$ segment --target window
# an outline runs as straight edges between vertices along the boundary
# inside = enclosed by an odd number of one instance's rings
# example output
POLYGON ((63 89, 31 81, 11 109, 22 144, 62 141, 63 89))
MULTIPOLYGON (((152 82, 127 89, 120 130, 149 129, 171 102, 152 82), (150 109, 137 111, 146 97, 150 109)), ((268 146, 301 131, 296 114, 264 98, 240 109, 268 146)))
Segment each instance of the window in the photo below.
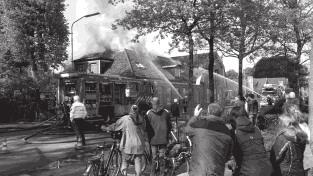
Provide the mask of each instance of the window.
POLYGON ((101 66, 100 70, 100 74, 104 74, 112 65, 113 62, 103 62, 101 61, 100 67, 101 66))
POLYGON ((70 80, 65 80, 64 83, 65 84, 64 87, 64 94, 67 96, 71 96, 75 94, 76 94, 76 86, 77 82, 76 80, 72 80, 68 79, 70 80))
POLYGON ((85 85, 85 93, 90 93, 91 94, 96 93, 97 85, 96 83, 92 82, 86 82, 85 85))
POLYGON ((111 104, 113 100, 112 99, 112 84, 107 83, 104 83, 100 84, 100 102, 101 106, 102 104, 106 105, 107 104, 111 104))
POLYGON ((88 73, 97 73, 97 64, 95 63, 90 63, 88 69, 88 73))

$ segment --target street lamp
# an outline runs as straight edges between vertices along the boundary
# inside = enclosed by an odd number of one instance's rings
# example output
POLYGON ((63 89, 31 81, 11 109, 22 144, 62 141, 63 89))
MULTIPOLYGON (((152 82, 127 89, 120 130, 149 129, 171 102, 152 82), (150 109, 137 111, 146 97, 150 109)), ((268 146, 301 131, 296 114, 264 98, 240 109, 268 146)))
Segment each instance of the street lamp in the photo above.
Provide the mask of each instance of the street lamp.
POLYGON ((74 21, 71 26, 71 55, 72 65, 73 63, 73 27, 75 23, 84 18, 86 18, 98 15, 101 13, 97 12, 96 13, 88 14, 81 17, 74 21))

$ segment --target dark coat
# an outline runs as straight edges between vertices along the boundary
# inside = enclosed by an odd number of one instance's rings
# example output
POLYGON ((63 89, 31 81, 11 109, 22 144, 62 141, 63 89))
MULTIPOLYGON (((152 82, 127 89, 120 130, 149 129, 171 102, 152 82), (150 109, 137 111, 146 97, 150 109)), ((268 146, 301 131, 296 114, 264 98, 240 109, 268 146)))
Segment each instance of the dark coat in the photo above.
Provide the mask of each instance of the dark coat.
POLYGON ((171 112, 174 117, 179 117, 180 115, 179 105, 177 103, 173 103, 171 106, 171 112))
POLYGON ((234 175, 252 176, 270 176, 272 171, 272 167, 269 158, 266 153, 263 138, 259 129, 252 124, 247 117, 238 117, 236 120, 236 129, 235 133, 236 133, 234 149, 233 154, 237 163, 237 167, 234 175))
POLYGON ((154 109, 152 109, 147 112, 147 131, 151 146, 152 145, 161 145, 168 144, 168 141, 171 128, 170 115, 170 114, 167 109, 160 108, 156 110, 154 109))
POLYGON ((303 156, 306 144, 307 135, 303 131, 295 129, 292 125, 291 127, 286 128, 279 132, 274 144, 271 150, 271 161, 273 165, 274 169, 272 176, 304 176, 303 160, 304 156, 303 156))
POLYGON ((247 101, 248 107, 247 112, 248 110, 248 114, 257 114, 258 112, 258 101, 254 99, 247 101))
POLYGON ((195 120, 193 123, 190 123, 190 127, 186 126, 186 130, 192 138, 193 147, 192 150, 192 155, 190 165, 190 171, 189 176, 206 176, 215 175, 220 176, 224 175, 225 168, 225 164, 228 160, 230 156, 231 152, 232 144, 233 144, 229 129, 226 126, 223 121, 216 117, 211 117, 208 119, 195 120))

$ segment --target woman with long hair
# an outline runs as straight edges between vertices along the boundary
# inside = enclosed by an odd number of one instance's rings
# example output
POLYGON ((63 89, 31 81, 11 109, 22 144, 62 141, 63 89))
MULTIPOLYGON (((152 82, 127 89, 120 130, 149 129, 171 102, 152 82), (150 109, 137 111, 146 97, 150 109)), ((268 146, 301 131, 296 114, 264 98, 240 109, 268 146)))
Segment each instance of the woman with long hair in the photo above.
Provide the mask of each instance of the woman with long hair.
POLYGON ((297 176, 304 176, 305 174, 303 164, 304 152, 308 139, 308 135, 304 132, 300 126, 299 119, 297 115, 296 106, 288 103, 283 106, 284 112, 279 118, 279 124, 277 136, 273 146, 271 150, 271 160, 274 170, 273 176, 288 176, 292 175, 297 176))

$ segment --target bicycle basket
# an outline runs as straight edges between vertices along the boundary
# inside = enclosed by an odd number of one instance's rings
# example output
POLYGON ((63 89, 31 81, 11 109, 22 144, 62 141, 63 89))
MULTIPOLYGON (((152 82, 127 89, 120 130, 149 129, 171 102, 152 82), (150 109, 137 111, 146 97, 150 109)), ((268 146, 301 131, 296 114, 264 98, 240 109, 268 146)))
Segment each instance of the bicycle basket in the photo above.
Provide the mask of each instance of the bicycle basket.
POLYGON ((114 139, 118 139, 119 141, 122 137, 123 132, 121 131, 111 131, 111 137, 114 139))

